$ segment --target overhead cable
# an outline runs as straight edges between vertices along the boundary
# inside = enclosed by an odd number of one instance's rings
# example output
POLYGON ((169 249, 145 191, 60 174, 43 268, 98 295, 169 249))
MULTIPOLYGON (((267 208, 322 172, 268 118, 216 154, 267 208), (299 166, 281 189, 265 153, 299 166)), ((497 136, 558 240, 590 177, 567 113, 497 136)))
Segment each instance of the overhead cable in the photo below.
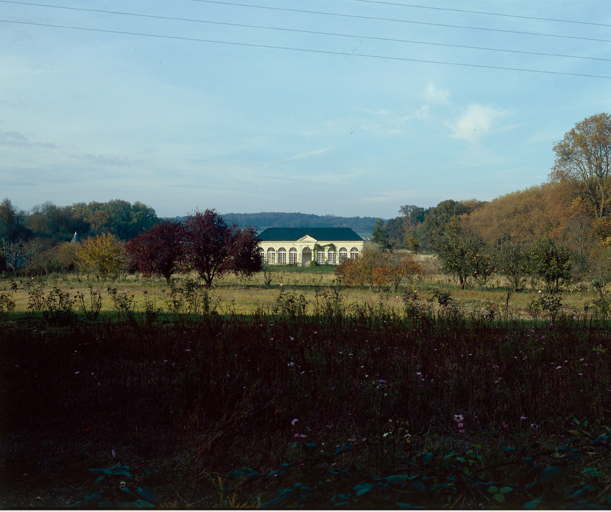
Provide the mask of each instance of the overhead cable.
POLYGON ((364 3, 388 5, 409 8, 424 9, 440 11, 444 11, 500 17, 531 20, 552 22, 574 24, 587 25, 607 27, 611 27, 611 24, 584 21, 542 17, 499 13, 484 11, 480 11, 464 9, 439 7, 411 4, 406 4, 394 2, 378 0, 349 0, 352 1, 364 3))
POLYGON ((196 42, 278 50, 352 57, 432 64, 511 71, 516 71, 520 72, 593 78, 606 79, 611 79, 611 76, 555 71, 497 66, 466 63, 451 62, 382 55, 367 54, 303 48, 240 42, 167 35, 105 29, 52 24, 0 19, 0 23, 8 23, 44 27, 124 35, 196 42))
POLYGON ((461 29, 516 34, 542 37, 581 40, 599 42, 611 43, 611 40, 605 39, 576 36, 553 34, 522 31, 482 27, 457 25, 417 21, 403 19, 378 17, 352 14, 338 13, 289 8, 266 6, 216 0, 189 0, 193 2, 205 3, 261 9, 309 14, 330 16, 368 20, 432 26, 461 29))
POLYGON ((200 19, 155 15, 112 10, 62 6, 29 2, 19 2, 12 0, 0 0, 0 3, 7 3, 66 10, 90 12, 126 16, 173 21, 187 22, 244 28, 298 33, 367 40, 408 44, 414 44, 484 51, 553 57, 611 62, 611 58, 603 58, 541 52, 495 48, 456 44, 429 42, 416 40, 392 38, 319 31, 279 27, 216 21, 200 19))

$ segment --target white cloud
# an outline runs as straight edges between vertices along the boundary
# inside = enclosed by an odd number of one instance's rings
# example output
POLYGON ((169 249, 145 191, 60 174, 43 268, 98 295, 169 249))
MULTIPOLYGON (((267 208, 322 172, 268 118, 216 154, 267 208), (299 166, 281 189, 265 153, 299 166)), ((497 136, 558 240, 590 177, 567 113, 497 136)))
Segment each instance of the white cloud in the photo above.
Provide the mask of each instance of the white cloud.
POLYGON ((449 97, 450 91, 446 90, 438 89, 434 84, 430 83, 425 89, 423 95, 425 100, 430 103, 442 104, 445 105, 449 104, 449 97))
POLYGON ((287 159, 287 161, 307 158, 325 153, 333 149, 332 147, 327 147, 329 148, 326 148, 309 152, 298 154, 287 159))
POLYGON ((485 105, 474 104, 469 106, 462 114, 462 115, 447 125, 452 129, 453 133, 450 137, 461 140, 465 140, 470 143, 475 143, 482 137, 490 132, 495 121, 499 118, 505 115, 504 111, 485 105))

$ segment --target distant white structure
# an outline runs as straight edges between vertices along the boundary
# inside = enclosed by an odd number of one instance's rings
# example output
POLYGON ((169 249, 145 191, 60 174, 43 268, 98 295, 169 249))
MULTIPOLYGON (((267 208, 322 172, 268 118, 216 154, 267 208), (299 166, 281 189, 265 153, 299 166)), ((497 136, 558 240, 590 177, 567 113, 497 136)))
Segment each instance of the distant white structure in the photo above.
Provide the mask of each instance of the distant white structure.
POLYGON ((80 237, 78 235, 76 231, 75 230, 74 236, 72 238, 71 243, 76 243, 80 242, 80 237))
POLYGON ((258 235, 260 251, 263 261, 269 265, 285 265, 308 266, 314 261, 318 264, 336 265, 349 258, 356 259, 363 251, 365 241, 350 228, 268 228, 258 235))

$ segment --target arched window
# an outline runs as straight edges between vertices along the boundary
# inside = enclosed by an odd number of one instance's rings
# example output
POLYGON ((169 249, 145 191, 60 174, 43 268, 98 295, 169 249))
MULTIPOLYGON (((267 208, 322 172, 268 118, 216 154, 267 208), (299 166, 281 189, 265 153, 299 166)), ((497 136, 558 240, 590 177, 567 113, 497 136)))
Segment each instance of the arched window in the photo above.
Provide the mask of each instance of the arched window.
POLYGON ((287 261, 286 260, 286 249, 284 248, 280 248, 278 251, 278 264, 281 265, 286 265, 287 261))
POLYGON ((328 248, 327 258, 327 262, 330 264, 336 264, 336 254, 334 250, 330 248, 329 250, 328 248))
POLYGON ((272 265, 275 264, 275 258, 276 254, 274 249, 273 248, 269 248, 267 251, 267 263, 272 265))
POLYGON ((317 250, 316 253, 316 262, 319 264, 325 264, 325 253, 324 249, 320 250, 317 250))
POLYGON ((354 247, 353 247, 350 252, 350 258, 353 259, 358 259, 359 253, 358 249, 354 247))
POLYGON ((347 249, 343 247, 339 249, 339 262, 340 264, 348 258, 348 256, 347 249))
POLYGON ((294 265, 298 264, 297 263, 297 254, 298 256, 297 249, 295 248, 291 248, 289 251, 289 264, 294 265))

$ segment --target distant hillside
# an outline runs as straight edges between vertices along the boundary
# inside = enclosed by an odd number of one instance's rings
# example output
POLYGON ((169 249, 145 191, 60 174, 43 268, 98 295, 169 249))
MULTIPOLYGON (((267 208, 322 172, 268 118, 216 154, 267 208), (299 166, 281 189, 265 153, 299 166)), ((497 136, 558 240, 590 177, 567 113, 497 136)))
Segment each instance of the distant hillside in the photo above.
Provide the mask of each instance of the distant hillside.
POLYGON ((222 214, 223 218, 228 222, 234 223, 241 227, 253 227, 259 230, 265 229, 269 227, 347 227, 359 232, 371 232, 377 218, 371 217, 342 217, 330 215, 318 216, 320 215, 297 213, 273 212, 262 212, 260 213, 245 214, 235 213, 222 214))

